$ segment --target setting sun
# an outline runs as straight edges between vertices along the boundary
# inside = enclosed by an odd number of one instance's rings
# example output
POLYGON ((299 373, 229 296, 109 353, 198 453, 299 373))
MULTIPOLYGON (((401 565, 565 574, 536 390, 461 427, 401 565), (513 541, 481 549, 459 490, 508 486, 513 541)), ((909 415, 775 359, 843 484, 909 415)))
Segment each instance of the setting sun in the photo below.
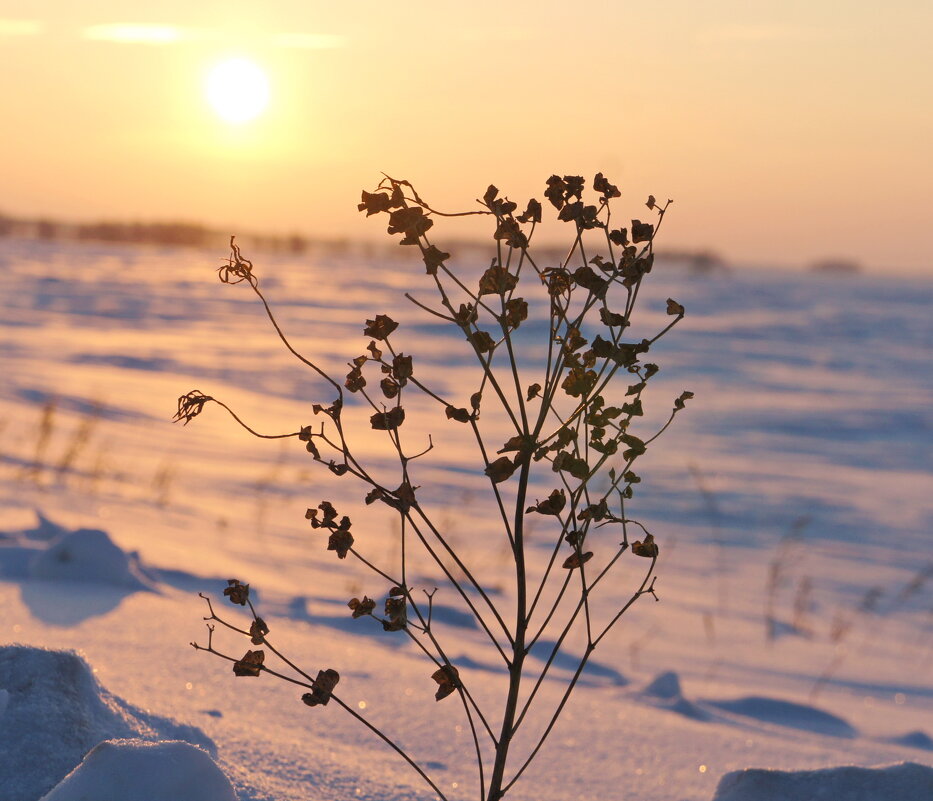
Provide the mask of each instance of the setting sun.
POLYGON ((208 74, 206 84, 206 96, 213 108, 221 118, 228 122, 237 124, 250 121, 263 112, 269 100, 269 87, 267 78, 262 69, 253 62, 244 58, 232 58, 215 65, 208 74))

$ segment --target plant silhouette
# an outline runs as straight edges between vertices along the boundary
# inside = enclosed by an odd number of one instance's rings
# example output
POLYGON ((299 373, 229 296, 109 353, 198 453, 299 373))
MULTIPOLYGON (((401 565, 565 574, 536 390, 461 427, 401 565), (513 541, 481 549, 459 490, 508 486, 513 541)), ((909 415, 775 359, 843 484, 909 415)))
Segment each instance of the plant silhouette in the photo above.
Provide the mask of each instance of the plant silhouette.
MULTIPOLYGON (((260 300, 285 348, 329 385, 334 397, 312 407, 320 422, 283 434, 259 434, 222 402, 195 389, 180 398, 175 419, 189 423, 211 402, 219 405, 252 434, 266 438, 296 437, 322 469, 359 482, 365 504, 385 504, 399 517, 400 555, 395 564, 378 564, 357 547, 350 518, 325 499, 305 513, 311 527, 326 534, 326 546, 339 560, 356 559, 384 586, 383 594, 350 598, 348 614, 410 639, 432 665, 425 679, 438 702, 457 695, 472 736, 480 801, 500 801, 521 777, 546 741, 596 648, 640 597, 655 594, 655 568, 660 548, 653 535, 626 511, 640 478, 634 465, 694 395, 686 391, 674 400, 668 419, 658 431, 637 433, 644 389, 660 368, 645 359, 654 344, 684 317, 684 306, 668 298, 668 322, 653 337, 634 341, 626 337, 643 281, 653 269, 655 237, 671 202, 659 205, 651 195, 646 204, 655 222, 632 221, 628 228, 612 222, 611 202, 621 194, 600 172, 593 180, 590 204, 582 176, 550 176, 543 196, 571 233, 566 257, 549 266, 539 260, 531 241, 545 211, 541 201, 530 199, 523 210, 490 185, 475 210, 450 214, 433 209, 408 182, 386 176, 372 192, 363 192, 358 209, 368 216, 386 215, 389 232, 419 255, 437 298, 433 306, 407 294, 416 308, 455 329, 476 362, 475 382, 466 401, 444 396, 392 339, 400 323, 379 312, 362 329, 369 342, 344 376, 334 376, 293 348, 267 303, 252 264, 231 237, 231 254, 217 271, 223 284, 247 284, 260 300), (434 520, 431 497, 422 497, 414 463, 435 448, 434 438, 415 453, 405 436, 407 398, 421 392, 441 408, 447 425, 466 427, 476 445, 476 472, 486 475, 489 495, 514 568, 514 582, 503 596, 496 595, 434 520), (424 558, 441 571, 508 674, 507 688, 495 716, 479 704, 432 623, 433 591, 409 586, 413 562, 424 558), (473 283, 448 264, 452 257, 428 238, 436 218, 478 215, 489 219, 494 249, 490 266, 473 283), (397 485, 378 481, 353 446, 354 432, 344 426, 347 401, 370 407, 369 429, 387 438, 398 461, 397 485), (539 703, 538 690, 556 662, 567 664, 566 643, 571 632, 585 636, 586 646, 555 707, 543 711, 543 725, 531 732, 528 715, 539 703), (516 334, 537 308, 546 314, 545 362, 530 376, 516 334), (533 569, 527 564, 529 524, 532 519, 551 545, 544 569, 533 569), (488 420, 504 421, 511 434, 504 442, 490 441, 488 420), (612 615, 597 615, 591 602, 598 596, 615 596, 612 615), (626 589, 618 571, 629 558, 639 577, 626 589), (543 662, 526 659, 537 642, 550 647, 543 662), (524 736, 518 760, 511 746, 524 736), (548 487, 542 498, 530 496, 540 486, 548 487)), ((339 671, 329 667, 307 673, 271 643, 269 628, 253 606, 248 585, 231 578, 223 595, 249 612, 247 621, 239 625, 218 614, 207 595, 208 644, 191 644, 230 662, 236 677, 274 676, 305 688, 301 700, 310 706, 337 704, 395 750, 442 800, 448 796, 395 740, 338 697, 339 671), (220 651, 213 642, 216 623, 249 639, 251 647, 239 658, 220 651)))

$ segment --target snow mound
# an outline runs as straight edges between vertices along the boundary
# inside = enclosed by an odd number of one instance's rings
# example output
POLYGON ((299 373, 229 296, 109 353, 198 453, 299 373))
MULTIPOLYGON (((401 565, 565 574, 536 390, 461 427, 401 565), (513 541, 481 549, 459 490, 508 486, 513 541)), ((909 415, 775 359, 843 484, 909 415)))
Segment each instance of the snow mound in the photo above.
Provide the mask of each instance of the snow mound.
POLYGON ((47 548, 37 551, 29 566, 29 576, 34 579, 84 581, 109 584, 136 590, 154 588, 141 570, 137 559, 126 553, 114 543, 105 531, 93 529, 78 529, 61 534, 50 543, 47 548))
POLYGON ((49 541, 67 533, 68 529, 52 521, 48 518, 44 516, 40 510, 36 509, 35 512, 37 520, 37 524, 34 528, 25 530, 21 532, 28 539, 44 541, 49 541))
POLYGON ((782 771, 763 769, 749 769, 727 773, 720 780, 713 801, 787 801, 791 799, 804 799, 811 801, 924 801, 933 798, 933 768, 907 762, 901 764, 877 768, 841 767, 807 771, 782 771))
POLYGON ((933 739, 925 732, 921 730, 916 730, 900 736, 890 738, 889 742, 900 745, 904 745, 915 748, 929 750, 933 750, 933 739))
POLYGON ((185 742, 167 741, 153 743, 133 739, 105 741, 93 748, 78 766, 50 792, 41 801, 151 801, 155 799, 170 799, 174 801, 236 801, 236 795, 229 781, 206 752, 185 742))
POLYGON ((197 728, 145 713, 110 693, 100 685, 86 662, 74 653, 13 645, 0 647, 0 686, 6 697, 0 725, 0 801, 35 801, 57 784, 97 744, 107 739, 185 740, 202 746, 213 754, 216 750, 212 741, 197 728))
POLYGON ((659 673, 648 685, 642 689, 643 700, 647 701, 653 706, 671 711, 691 719, 699 721, 706 721, 710 719, 708 713, 694 703, 683 696, 678 673, 671 671, 659 673))
POLYGON ((756 696, 750 696, 733 700, 715 701, 706 702, 721 710, 737 715, 756 719, 762 722, 809 731, 820 734, 837 737, 850 738, 857 736, 858 731, 842 718, 812 706, 779 699, 756 696))
POLYGON ((643 691, 645 695, 665 700, 672 700, 682 697, 682 692, 679 677, 677 673, 672 671, 668 671, 659 674, 645 687, 643 691))

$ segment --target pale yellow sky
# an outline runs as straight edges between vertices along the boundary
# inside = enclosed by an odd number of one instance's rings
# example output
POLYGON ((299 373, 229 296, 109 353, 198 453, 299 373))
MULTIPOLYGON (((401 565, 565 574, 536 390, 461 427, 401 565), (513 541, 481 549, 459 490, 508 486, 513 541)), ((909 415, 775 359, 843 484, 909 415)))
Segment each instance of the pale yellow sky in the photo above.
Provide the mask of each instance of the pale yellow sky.
POLYGON ((541 192, 550 173, 605 174, 624 191, 616 213, 637 217, 648 192, 677 201, 664 233, 667 247, 708 247, 735 261, 799 264, 826 257, 853 257, 868 267, 933 272, 933 4, 927 0, 738 2, 734 0, 667 0, 651 3, 500 0, 318 3, 305 0, 268 0, 264 3, 163 0, 156 6, 110 0, 0 0, 0 211, 16 215, 48 214, 73 219, 198 220, 232 229, 296 230, 309 235, 380 238, 382 229, 355 211, 360 189, 373 187, 381 170, 411 181, 441 208, 468 208, 491 181, 519 203, 541 192), (204 96, 204 78, 212 66, 231 55, 251 58, 267 72, 271 96, 266 112, 250 123, 234 126, 215 115, 204 96))

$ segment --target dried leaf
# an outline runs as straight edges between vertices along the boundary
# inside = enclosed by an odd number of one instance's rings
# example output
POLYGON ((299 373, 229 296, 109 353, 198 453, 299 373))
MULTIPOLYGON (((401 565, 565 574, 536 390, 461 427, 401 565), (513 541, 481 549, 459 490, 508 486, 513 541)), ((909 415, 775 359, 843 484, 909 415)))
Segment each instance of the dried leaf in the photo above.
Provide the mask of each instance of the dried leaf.
POLYGON ((609 512, 607 500, 604 498, 595 504, 591 504, 579 513, 579 519, 584 520, 600 521, 604 519, 608 516, 609 512))
POLYGON ((462 326, 465 325, 476 322, 478 318, 478 313, 475 307, 471 304, 460 304, 459 308, 453 315, 455 321, 462 326))
POLYGON ((367 320, 364 330, 365 335, 376 340, 385 340, 398 326, 399 324, 386 315, 380 314, 373 320, 367 320))
POLYGON ((305 515, 306 519, 310 520, 312 528, 331 527, 338 514, 334 506, 328 501, 322 501, 319 505, 317 509, 308 509, 305 515), (322 519, 318 520, 318 510, 322 513, 322 519))
POLYGON ((453 693, 460 685, 459 674, 456 668, 450 664, 444 664, 438 670, 433 673, 431 677, 439 686, 435 695, 436 700, 439 701, 453 693))
POLYGON ((587 340, 582 337, 577 327, 569 326, 563 339, 563 352, 567 355, 576 351, 587 344, 587 340))
POLYGON ((632 552, 638 556, 648 558, 653 558, 657 557, 659 552, 658 545, 656 544, 652 535, 649 533, 645 535, 644 541, 637 541, 632 544, 632 552))
POLYGON ((412 487, 408 481, 403 481, 396 490, 393 491, 393 506, 403 512, 407 512, 416 502, 415 490, 419 487, 412 487))
POLYGON ((530 400, 539 395, 542 389, 541 384, 537 383, 533 383, 528 387, 527 392, 526 400, 530 401, 530 400))
POLYGON ((444 261, 450 257, 450 254, 442 251, 432 244, 422 252, 423 259, 426 267, 426 273, 430 275, 436 275, 438 268, 442 266, 444 261))
POLYGON ((572 570, 581 566, 590 560, 593 556, 593 552, 589 552, 581 553, 576 551, 563 562, 562 567, 565 569, 572 570))
POLYGON ((350 600, 347 605, 352 611, 352 618, 356 619, 360 617, 370 615, 375 608, 375 601, 365 595, 362 600, 355 597, 350 600))
POLYGON ((380 212, 388 212, 392 207, 392 199, 390 195, 381 192, 377 193, 369 193, 362 190, 361 202, 358 206, 359 211, 366 211, 367 217, 380 212))
POLYGON ((525 234, 521 230, 517 221, 512 218, 507 218, 501 220, 494 234, 494 239, 498 241, 503 239, 509 247, 518 248, 525 248, 528 244, 528 240, 525 234))
POLYGON ((249 632, 252 644, 257 645, 261 645, 264 640, 264 636, 270 632, 269 627, 261 617, 255 617, 250 626, 249 632))
POLYGON ((646 205, 650 210, 656 208, 656 200, 653 195, 649 195, 647 200, 646 205))
POLYGON ((595 386, 598 379, 598 374, 593 370, 585 370, 581 368, 573 368, 569 372, 561 384, 561 386, 570 397, 580 397, 589 393, 595 386))
POLYGON ((458 408, 448 405, 445 410, 446 417, 462 423, 468 423, 470 420, 470 412, 464 408, 458 408))
POLYGON ((563 206, 558 215, 558 219, 564 222, 579 221, 583 219, 584 207, 582 201, 577 201, 563 206))
POLYGON ((593 189, 602 194, 606 200, 622 196, 619 189, 613 185, 600 172, 596 174, 593 183, 593 189))
POLYGON ((396 407, 384 412, 379 412, 374 414, 370 417, 371 427, 375 430, 385 430, 383 431, 395 430, 404 422, 405 414, 403 407, 396 407))
POLYGON ((560 210, 564 204, 564 194, 566 189, 566 185, 562 179, 556 175, 552 175, 547 181, 547 188, 544 194, 556 209, 560 210))
POLYGON ((552 466, 553 472, 563 471, 580 480, 585 480, 590 472, 590 468, 584 459, 573 456, 569 451, 560 451, 555 457, 552 466))
POLYGON ((557 515, 564 509, 566 502, 566 496, 563 489, 554 489, 545 500, 536 502, 536 504, 527 508, 526 513, 536 512, 545 515, 557 515))
POLYGON ((654 231, 654 225, 647 223, 643 223, 638 220, 632 220, 631 227, 632 239, 633 243, 638 243, 649 240, 653 237, 654 231))
POLYGON ((522 298, 510 298, 505 305, 505 322, 513 329, 517 329, 521 323, 528 318, 528 303, 522 298))
POLYGON ((253 651, 248 649, 242 658, 234 663, 232 668, 235 675, 239 677, 249 676, 256 677, 260 675, 261 670, 264 660, 264 652, 260 650, 253 651))
POLYGON ((621 366, 628 367, 635 364, 638 360, 638 355, 648 350, 650 343, 643 341, 639 343, 621 343, 616 345, 598 335, 592 341, 593 352, 600 358, 608 358, 621 366))
POLYGON ((383 627, 385 631, 399 631, 405 629, 407 625, 407 614, 406 601, 405 597, 390 597, 385 601, 385 614, 387 619, 383 621, 383 627))
POLYGON ((384 395, 388 399, 393 399, 398 395, 400 388, 399 384, 390 377, 386 377, 380 381, 380 387, 384 395))
POLYGON ((317 676, 312 683, 312 691, 302 695, 302 700, 307 706, 327 705, 332 696, 334 690, 340 679, 339 673, 332 669, 326 669, 318 672, 317 676))
POLYGON ((685 408, 685 401, 694 398, 694 393, 689 391, 684 391, 674 402, 674 406, 675 410, 681 410, 685 408))
POLYGON ((517 284, 518 278, 513 274, 493 260, 492 264, 484 273, 479 282, 479 296, 490 294, 503 294, 512 290, 517 284))
POLYGON ((530 445, 529 439, 522 435, 514 435, 505 442, 502 448, 497 451, 497 453, 516 452, 522 452, 528 450, 530 445))
POLYGON ((406 356, 400 353, 393 358, 392 368, 392 376, 398 381, 401 386, 404 386, 406 380, 412 376, 413 372, 411 356, 406 356))
POLYGON ((564 175, 563 179, 565 186, 565 194, 567 198, 574 197, 580 198, 585 187, 585 179, 581 176, 576 176, 564 175))
POLYGON ((589 290, 597 299, 601 299, 605 296, 609 283, 606 279, 599 277, 591 267, 584 265, 577 269, 573 275, 575 282, 580 286, 589 290))
POLYGON ((389 234, 402 233, 406 234, 400 244, 418 244, 419 237, 425 234, 433 225, 433 220, 425 215, 422 209, 418 207, 403 207, 391 212, 389 225, 387 230, 389 234))
POLYGON ((668 315, 674 315, 683 316, 685 312, 684 306, 672 299, 668 297, 667 302, 667 306, 666 310, 668 315))
POLYGON ((530 222, 535 223, 540 223, 542 216, 542 208, 540 202, 532 198, 529 201, 525 212, 520 215, 516 218, 522 224, 530 222))
POLYGON ((351 533, 345 530, 338 530, 332 532, 329 537, 327 549, 335 551, 340 559, 345 559, 349 550, 353 546, 354 539, 351 533))
POLYGON ((357 392, 366 386, 366 381, 359 366, 354 366, 348 374, 345 381, 345 387, 351 392, 357 392))
POLYGON ((370 505, 377 500, 385 500, 386 494, 381 488, 377 487, 368 492, 364 499, 366 504, 370 505))
POLYGON ((336 421, 339 417, 342 409, 342 403, 338 398, 330 407, 325 407, 320 404, 312 404, 312 412, 316 415, 322 412, 336 421))
POLYGON ((643 455, 646 451, 646 444, 641 439, 629 434, 622 434, 619 439, 625 444, 629 446, 627 450, 623 452, 623 458, 628 461, 638 456, 643 455))
POLYGON ((223 590, 223 595, 229 597, 231 603, 237 604, 242 606, 246 605, 249 595, 249 584, 242 584, 238 579, 228 579, 228 587, 223 590))
POLYGON ((550 297, 555 298, 569 293, 572 288, 572 283, 570 274, 565 268, 548 268, 541 272, 541 280, 546 284, 550 297))
POLYGON ((480 354, 490 352, 495 349, 495 342, 488 332, 482 330, 478 330, 470 333, 467 337, 468 340, 480 354))
POLYGON ((515 463, 509 457, 503 456, 490 463, 486 468, 484 472, 490 478, 493 483, 500 483, 508 479, 514 472, 516 468, 515 463))
POLYGON ((618 449, 618 444, 616 440, 611 439, 604 442, 602 441, 594 435, 593 439, 589 443, 591 448, 595 451, 609 456, 614 455, 618 449))
POLYGON ((640 398, 636 398, 630 403, 623 404, 622 408, 622 412, 630 416, 643 416, 643 410, 642 403, 640 398))

